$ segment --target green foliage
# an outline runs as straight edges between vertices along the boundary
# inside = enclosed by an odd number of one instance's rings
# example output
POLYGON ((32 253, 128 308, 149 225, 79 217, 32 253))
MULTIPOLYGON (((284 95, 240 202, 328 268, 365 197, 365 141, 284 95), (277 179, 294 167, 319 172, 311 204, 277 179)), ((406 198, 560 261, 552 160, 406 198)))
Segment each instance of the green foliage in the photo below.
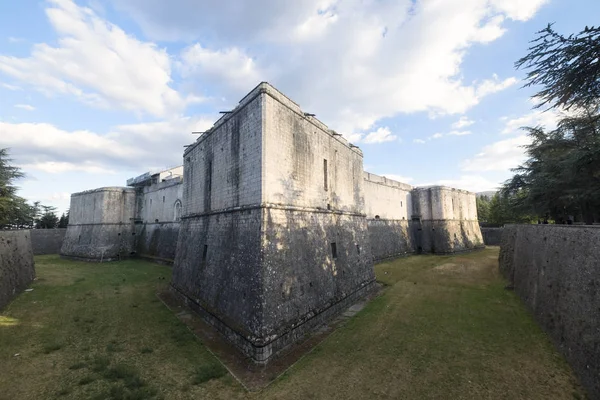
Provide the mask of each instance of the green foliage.
POLYGON ((67 228, 68 224, 69 216, 69 211, 67 211, 67 214, 63 213, 60 218, 58 222, 58 228, 67 228))
POLYGON ((517 61, 516 67, 529 68, 526 86, 541 85, 542 89, 535 96, 540 102, 537 107, 546 105, 570 110, 570 114, 562 116, 555 131, 546 131, 540 127, 524 127, 531 139, 531 144, 524 147, 529 160, 514 170, 516 174, 503 185, 502 196, 508 199, 517 212, 538 215, 542 219, 563 222, 580 219, 589 224, 600 219, 600 64, 597 59, 600 52, 600 27, 587 27, 579 34, 566 37, 556 33, 549 24, 533 41, 529 54, 517 61))
POLYGON ((556 130, 546 132, 541 128, 525 128, 532 139, 532 143, 525 147, 529 158, 525 163, 514 170, 516 174, 503 185, 502 194, 514 198, 513 205, 519 212, 528 212, 538 215, 544 219, 552 219, 558 222, 568 221, 573 216, 590 224, 598 220, 600 207, 600 115, 594 114, 589 109, 561 119, 556 130))
POLYGON ((38 229, 52 229, 58 227, 59 219, 56 214, 56 207, 50 206, 41 206, 44 211, 40 218, 36 221, 35 228, 38 229))
POLYGON ((598 59, 600 52, 600 27, 587 27, 582 31, 575 35, 564 36, 554 31, 550 23, 546 28, 538 32, 529 49, 529 53, 515 63, 516 68, 528 68, 527 78, 528 82, 525 86, 541 85, 542 89, 534 96, 542 102, 537 107, 546 105, 568 109, 573 107, 580 108, 585 108, 595 105, 600 96, 600 63, 598 59))
POLYGON ((9 158, 9 153, 7 147, 0 150, 0 229, 10 227, 18 222, 24 224, 25 215, 29 210, 27 203, 24 199, 16 195, 17 189, 15 185, 15 181, 25 176, 19 168, 11 165, 13 160, 9 158))
POLYGON ((496 225, 502 225, 510 223, 528 223, 535 222, 536 217, 527 213, 527 211, 517 205, 522 201, 523 193, 513 194, 497 193, 490 199, 488 219, 487 222, 496 225))
POLYGON ((477 212, 478 220, 481 222, 488 222, 489 220, 490 204, 490 200, 488 196, 477 196, 476 199, 477 212))

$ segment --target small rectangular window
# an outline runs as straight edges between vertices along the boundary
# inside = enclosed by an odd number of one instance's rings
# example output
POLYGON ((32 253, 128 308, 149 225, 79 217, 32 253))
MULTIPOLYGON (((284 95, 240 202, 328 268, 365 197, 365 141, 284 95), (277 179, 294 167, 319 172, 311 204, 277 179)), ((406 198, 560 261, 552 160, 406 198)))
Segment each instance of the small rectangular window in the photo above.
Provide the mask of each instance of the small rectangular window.
POLYGON ((207 254, 208 246, 206 245, 204 245, 203 252, 202 261, 205 262, 207 258, 207 254))
POLYGON ((401 207, 403 207, 403 202, 401 200, 401 207))
POLYGON ((323 162, 324 183, 324 190, 327 191, 328 189, 328 172, 327 159, 324 159, 323 162))
POLYGON ((163 196, 162 198, 163 204, 165 201, 165 196, 163 196))
POLYGON ((331 248, 333 260, 337 258, 337 246, 335 242, 332 242, 331 244, 331 248))
POLYGON ((209 193, 212 189, 212 161, 209 161, 207 171, 208 169, 207 186, 207 190, 209 193))
POLYGON ((360 255, 361 252, 360 247, 357 243, 356 246, 358 255, 360 255))

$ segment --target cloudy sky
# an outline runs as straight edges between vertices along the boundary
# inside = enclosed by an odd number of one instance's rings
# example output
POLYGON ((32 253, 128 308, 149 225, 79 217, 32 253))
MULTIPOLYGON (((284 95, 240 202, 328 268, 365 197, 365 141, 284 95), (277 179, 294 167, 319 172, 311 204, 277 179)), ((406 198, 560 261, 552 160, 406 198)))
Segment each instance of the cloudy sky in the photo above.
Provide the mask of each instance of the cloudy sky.
POLYGON ((363 149, 365 170, 416 185, 443 184, 476 191, 491 190, 510 176, 510 169, 523 160, 521 146, 528 141, 518 127, 539 124, 552 128, 556 116, 532 110, 531 89, 521 89, 524 71, 514 71, 513 62, 527 53, 528 41, 550 21, 560 32, 571 33, 598 22, 600 2, 593 0, 263 0, 246 1, 170 0, 0 0, 0 148, 10 147, 14 160, 28 175, 20 184, 22 196, 67 210, 69 193, 104 186, 124 185, 126 179, 154 169, 181 164, 183 146, 196 138, 189 132, 207 129, 219 116, 218 111, 231 108, 260 81, 268 81, 327 124, 363 149))

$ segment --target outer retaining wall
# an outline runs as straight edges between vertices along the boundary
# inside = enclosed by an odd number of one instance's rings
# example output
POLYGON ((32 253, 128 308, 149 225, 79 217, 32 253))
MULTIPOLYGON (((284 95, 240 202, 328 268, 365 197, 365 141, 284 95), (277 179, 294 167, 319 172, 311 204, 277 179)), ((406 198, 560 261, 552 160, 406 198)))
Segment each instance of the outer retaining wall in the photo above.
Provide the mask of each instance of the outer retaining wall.
POLYGON ((504 228, 498 227, 494 228, 490 227, 480 227, 483 238, 484 244, 490 246, 499 246, 501 242, 502 233, 504 228))
POLYGON ((34 255, 55 254, 59 254, 67 228, 62 228, 60 229, 38 229, 30 230, 31 236, 31 241, 34 255))
POLYGON ((600 227, 584 226, 544 225, 509 225, 504 228, 499 261, 501 271, 514 287, 515 292, 520 296, 541 326, 550 336, 561 353, 566 357, 588 392, 590 399, 600 399, 600 227))
POLYGON ((17 231, 0 231, 0 310, 4 308, 11 300, 28 287, 35 277, 34 261, 33 256, 31 239, 29 230, 19 230, 17 231))

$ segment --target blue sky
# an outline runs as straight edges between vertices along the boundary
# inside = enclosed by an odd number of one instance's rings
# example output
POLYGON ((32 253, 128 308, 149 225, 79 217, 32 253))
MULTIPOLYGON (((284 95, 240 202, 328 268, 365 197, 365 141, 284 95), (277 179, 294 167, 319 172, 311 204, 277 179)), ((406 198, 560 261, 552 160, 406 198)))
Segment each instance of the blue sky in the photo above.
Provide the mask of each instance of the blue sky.
POLYGON ((528 41, 550 21, 560 33, 573 33, 596 23, 600 10, 600 2, 585 0, 304 0, 289 2, 274 0, 239 1, 153 0, 23 0, 0 2, 0 147, 10 147, 14 161, 28 176, 19 182, 21 196, 67 210, 70 193, 98 187, 123 185, 128 178, 146 171, 180 164, 184 145, 196 139, 190 132, 209 128, 223 109, 230 109, 261 80, 270 82, 329 126, 363 149, 365 170, 415 185, 443 184, 474 191, 492 190, 511 175, 510 170, 524 160, 522 147, 529 140, 518 127, 540 124, 552 129, 557 113, 532 110, 531 89, 521 89, 524 72, 514 70, 514 61, 527 53, 528 41))

